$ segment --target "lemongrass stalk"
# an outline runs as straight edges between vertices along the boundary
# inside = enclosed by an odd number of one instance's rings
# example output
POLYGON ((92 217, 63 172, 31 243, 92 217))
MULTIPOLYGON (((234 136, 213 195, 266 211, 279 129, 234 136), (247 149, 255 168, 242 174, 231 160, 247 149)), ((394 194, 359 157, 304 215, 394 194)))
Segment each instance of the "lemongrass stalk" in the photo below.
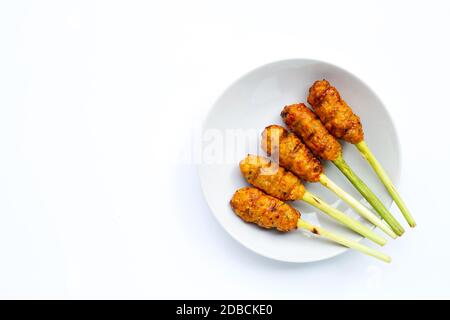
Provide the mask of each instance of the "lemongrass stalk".
POLYGON ((324 174, 321 174, 319 178, 320 178, 320 183, 335 193, 343 200, 348 204, 362 217, 366 219, 373 224, 378 227, 393 239, 397 238, 397 236, 386 222, 382 220, 360 202, 343 190, 324 174))
POLYGON ((331 232, 320 227, 312 225, 309 223, 301 219, 299 219, 297 224, 299 228, 307 230, 315 234, 323 237, 347 247, 354 249, 388 263, 391 262, 391 258, 387 255, 376 250, 346 238, 337 234, 331 232))
POLYGON ((394 186, 390 178, 384 169, 375 157, 365 142, 364 140, 360 142, 355 145, 362 155, 369 163, 372 167, 378 176, 393 199, 397 205, 410 226, 415 228, 416 223, 410 212, 406 206, 400 195, 394 186))
POLYGON ((382 237, 369 228, 365 226, 358 221, 346 215, 342 212, 335 208, 331 206, 316 196, 307 191, 306 190, 302 199, 304 201, 311 205, 316 207, 350 229, 369 239, 382 246, 386 244, 387 240, 382 237))
POLYGON ((337 159, 332 161, 336 166, 349 180, 353 185, 361 194, 389 225, 396 234, 400 236, 404 233, 404 229, 400 224, 386 208, 383 204, 369 188, 353 171, 345 161, 341 154, 337 159))

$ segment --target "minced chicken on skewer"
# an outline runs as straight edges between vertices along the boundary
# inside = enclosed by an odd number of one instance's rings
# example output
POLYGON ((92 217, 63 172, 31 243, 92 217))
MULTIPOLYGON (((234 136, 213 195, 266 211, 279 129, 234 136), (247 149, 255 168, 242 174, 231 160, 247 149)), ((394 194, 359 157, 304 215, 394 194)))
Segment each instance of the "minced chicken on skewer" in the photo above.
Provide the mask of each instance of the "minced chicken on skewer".
POLYGON ((260 156, 253 155, 249 155, 240 162, 240 170, 246 180, 252 185, 262 190, 268 194, 283 201, 294 200, 303 200, 309 204, 316 207, 352 230, 381 245, 385 244, 386 240, 356 220, 346 215, 337 209, 331 206, 316 196, 307 191, 299 178, 290 172, 272 162, 271 160, 260 156))
POLYGON ((349 240, 342 236, 335 234, 320 227, 312 225, 302 219, 300 212, 289 205, 278 199, 268 195, 258 189, 249 187, 245 187, 236 191, 231 199, 230 204, 235 213, 243 220, 247 222, 256 224, 261 227, 269 229, 275 228, 282 232, 286 232, 294 230, 298 228, 305 229, 315 234, 323 237, 347 247, 357 250, 361 252, 379 259, 386 262, 390 262, 391 258, 387 255, 357 242, 349 240))
MULTIPOLYGON (((327 160, 333 161, 341 157, 342 151, 340 143, 329 133, 322 123, 313 112, 304 103, 294 104, 285 107, 281 113, 282 118, 290 130, 301 138, 310 150, 317 156, 327 160)), ((342 198, 349 204, 362 216, 377 226, 389 235, 395 237, 396 235, 389 226, 358 201, 355 202, 353 198, 342 198)), ((386 215, 386 211, 391 217, 386 217, 392 221, 395 220, 386 209, 381 211, 386 215)))
MULTIPOLYGON (((360 119, 340 96, 339 92, 326 80, 321 80, 314 83, 309 91, 308 101, 325 126, 328 131, 337 138, 342 139, 355 145, 363 156, 369 163, 372 167, 401 211, 407 221, 411 227, 415 227, 416 224, 412 216, 388 175, 371 151, 364 140, 364 133, 360 119)), ((333 161, 346 175, 349 172, 347 164, 343 161, 342 156, 333 161)))

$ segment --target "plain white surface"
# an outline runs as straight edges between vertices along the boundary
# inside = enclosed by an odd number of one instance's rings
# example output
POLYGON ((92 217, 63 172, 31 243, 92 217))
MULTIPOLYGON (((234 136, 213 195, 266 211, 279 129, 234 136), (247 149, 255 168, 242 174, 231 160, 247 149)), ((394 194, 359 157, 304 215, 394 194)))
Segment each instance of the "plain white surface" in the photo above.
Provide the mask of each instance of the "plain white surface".
POLYGON ((203 1, 1 1, 0 10, 0 297, 7 298, 358 298, 450 298, 450 270, 448 189, 450 149, 448 129, 449 105, 447 98, 450 48, 448 38, 450 6, 448 1, 203 1), (335 63, 355 73, 371 86, 387 106, 395 119, 402 148, 402 176, 399 188, 419 225, 386 248, 395 260, 388 266, 351 251, 325 262, 300 265, 275 262, 255 255, 230 238, 208 210, 201 194, 195 166, 190 160, 197 131, 206 112, 226 86, 244 72, 271 61, 298 57, 315 58, 335 63))
MULTIPOLYGON (((347 248, 332 242, 318 239, 307 232, 297 230, 282 235, 274 230, 268 231, 253 224, 245 223, 231 210, 229 202, 236 190, 249 185, 240 172, 238 163, 248 154, 267 156, 261 147, 261 134, 265 127, 276 124, 286 127, 280 115, 283 107, 293 103, 306 102, 310 86, 318 79, 326 79, 339 89, 340 93, 353 108, 354 112, 360 116, 364 124, 365 139, 395 183, 398 182, 400 167, 400 148, 393 122, 386 108, 373 91, 361 80, 342 68, 321 61, 306 59, 290 59, 265 64, 243 75, 229 86, 219 98, 208 113, 202 128, 202 141, 199 168, 200 180, 205 199, 218 221, 232 237, 251 250, 266 257, 286 262, 313 262, 333 257, 346 251, 347 248)), ((391 205, 392 199, 368 164, 352 144, 342 143, 344 157, 351 167, 387 207, 391 205)), ((307 203, 303 201, 289 202, 300 211, 304 220, 358 242, 362 237, 307 203)), ((362 218, 335 194, 319 183, 305 183, 305 189, 365 225, 374 228, 371 224, 362 218)), ((371 207, 338 169, 329 161, 323 161, 324 174, 354 198, 371 207)), ((382 252, 387 250, 371 243, 369 245, 382 252)), ((385 239, 390 238, 381 231, 375 230, 385 239)))

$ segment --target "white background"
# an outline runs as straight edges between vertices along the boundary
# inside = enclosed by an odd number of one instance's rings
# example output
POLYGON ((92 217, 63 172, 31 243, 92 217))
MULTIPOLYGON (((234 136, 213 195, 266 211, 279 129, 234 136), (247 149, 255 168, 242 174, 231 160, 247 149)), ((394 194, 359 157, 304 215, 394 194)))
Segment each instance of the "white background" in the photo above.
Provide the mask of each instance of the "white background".
POLYGON ((0 298, 446 298, 450 298, 450 231, 449 186, 450 137, 448 133, 450 53, 450 2, 442 1, 190 1, 2 1, 0 5, 0 298), (388 265, 350 251, 329 261, 301 265, 280 263, 255 255, 230 238, 216 221, 203 200, 195 167, 189 157, 202 119, 219 94, 235 79, 255 67, 276 60, 301 57, 325 60, 341 66, 365 80, 385 102, 396 123, 402 148, 402 176, 399 188, 418 222, 418 227, 384 249, 395 259, 388 265))

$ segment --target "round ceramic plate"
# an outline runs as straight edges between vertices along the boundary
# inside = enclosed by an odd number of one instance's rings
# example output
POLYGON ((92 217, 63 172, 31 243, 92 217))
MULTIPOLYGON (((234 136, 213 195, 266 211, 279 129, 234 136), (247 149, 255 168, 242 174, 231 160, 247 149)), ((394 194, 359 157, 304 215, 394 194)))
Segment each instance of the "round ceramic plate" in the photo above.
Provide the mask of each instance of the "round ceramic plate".
MULTIPOLYGON (((347 248, 319 238, 301 230, 285 233, 262 229, 255 225, 243 222, 230 208, 229 202, 233 194, 237 189, 248 185, 240 173, 238 164, 248 153, 264 155, 260 147, 260 135, 264 128, 271 124, 283 124, 280 113, 285 105, 302 102, 306 103, 308 90, 315 80, 326 79, 340 91, 341 95, 362 120, 366 141, 391 177, 394 183, 398 182, 400 163, 399 145, 393 122, 386 108, 374 92, 362 81, 347 71, 328 63, 304 59, 295 59, 271 63, 260 67, 244 75, 228 87, 209 112, 203 126, 199 172, 202 188, 209 207, 220 223, 233 238, 252 251, 272 259, 291 262, 312 262, 332 257, 345 252, 347 248)), ((342 142, 344 158, 387 207, 391 207, 392 201, 368 163, 361 157, 353 145, 342 142)), ((301 212, 303 219, 357 241, 362 240, 360 236, 340 225, 313 207, 300 201, 290 203, 301 212)), ((305 183, 308 190, 353 217, 366 223, 333 193, 318 183, 305 183)), ((357 199, 368 205, 360 195, 332 163, 324 162, 325 173, 333 180, 357 199)), ((370 246, 379 247, 370 242, 370 246)))

